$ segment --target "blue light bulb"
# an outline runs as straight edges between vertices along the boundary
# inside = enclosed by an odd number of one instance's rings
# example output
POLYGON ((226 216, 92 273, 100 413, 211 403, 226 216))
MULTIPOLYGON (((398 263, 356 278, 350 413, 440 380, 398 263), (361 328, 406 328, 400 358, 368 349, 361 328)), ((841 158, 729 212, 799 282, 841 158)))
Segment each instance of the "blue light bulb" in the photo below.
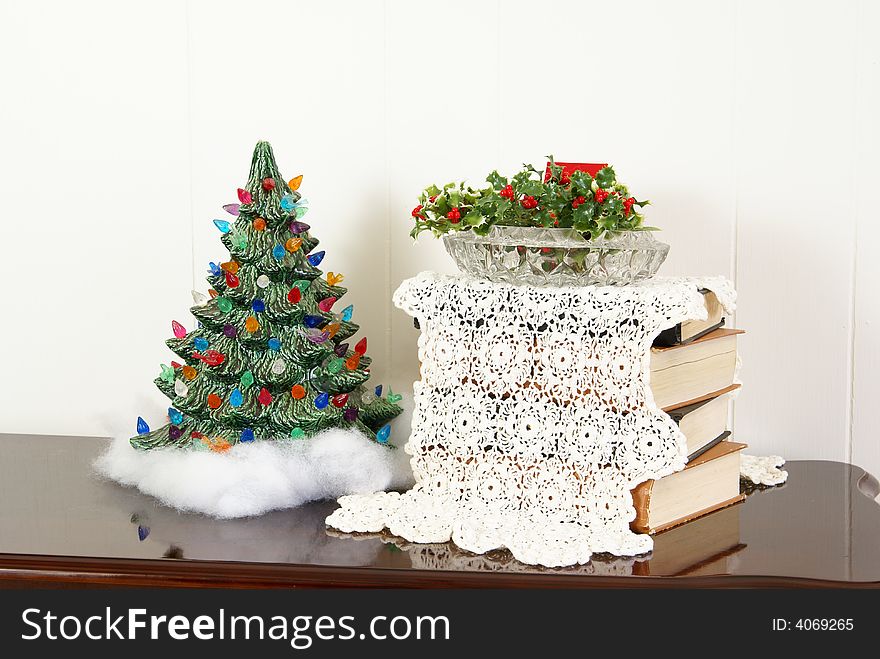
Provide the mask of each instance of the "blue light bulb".
POLYGON ((265 302, 261 299, 257 298, 252 301, 252 308, 254 312, 265 312, 265 302))
POLYGON ((376 438, 378 442, 384 444, 388 442, 391 432, 391 428, 390 424, 386 424, 376 433, 376 438))
POLYGON ((280 201, 280 205, 283 210, 288 211, 292 210, 295 206, 296 202, 296 197, 292 194, 287 194, 282 197, 280 201))
POLYGON ((308 256, 308 261, 312 266, 317 267, 322 261, 325 255, 325 251, 322 250, 313 254, 308 256))
POLYGON ((275 259, 280 261, 283 260, 287 252, 283 244, 277 244, 273 247, 272 254, 275 259))
POLYGON ((268 340, 268 345, 269 349, 276 352, 280 350, 281 344, 279 339, 273 337, 268 340))
POLYGON ((242 430, 240 437, 240 442, 254 442, 254 434, 253 430, 249 428, 246 428, 242 430))
POLYGON ((140 415, 137 419, 137 434, 145 434, 150 432, 150 427, 140 415))
POLYGON ((306 315, 303 320, 305 325, 310 328, 316 328, 320 326, 326 322, 324 318, 320 316, 306 315))
POLYGON ((231 226, 229 222, 225 220, 215 219, 213 221, 216 227, 224 234, 231 232, 231 226))
POLYGON ((213 262, 209 262, 208 267, 209 265, 209 272, 214 276, 221 276, 223 273, 222 269, 217 264, 213 262))
POLYGON ((230 405, 234 408, 237 408, 241 406, 243 402, 243 395, 240 389, 236 387, 233 390, 230 395, 229 400, 230 405))
POLYGON ((198 337, 194 339, 194 347, 199 351, 203 351, 207 349, 209 344, 207 340, 202 337, 198 337))
POLYGON ((383 387, 380 383, 380 385, 376 386, 374 390, 375 394, 378 398, 382 396, 382 391, 383 387))
POLYGON ((353 305, 349 305, 341 311, 341 319, 345 322, 351 321, 353 314, 353 305))
POLYGON ((324 409, 328 406, 329 402, 329 394, 326 392, 321 392, 315 399, 314 403, 316 408, 320 410, 324 409))
POLYGON ((182 423, 183 419, 183 414, 178 410, 172 407, 168 408, 168 415, 170 420, 172 424, 178 425, 182 423))

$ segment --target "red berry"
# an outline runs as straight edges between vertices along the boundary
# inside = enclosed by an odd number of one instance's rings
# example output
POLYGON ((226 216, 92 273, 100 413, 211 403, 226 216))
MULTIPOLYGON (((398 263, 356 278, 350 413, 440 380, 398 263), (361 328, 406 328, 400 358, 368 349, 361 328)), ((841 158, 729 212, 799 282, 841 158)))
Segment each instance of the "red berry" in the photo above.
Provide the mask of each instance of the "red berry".
POLYGON ((434 195, 429 197, 429 202, 434 203, 437 197, 437 195, 434 195))
POLYGON ((423 217, 421 212, 423 208, 423 206, 422 205, 418 205, 413 209, 411 213, 412 217, 417 218, 423 217))
POLYGON ((262 180, 262 188, 266 191, 270 191, 274 189, 276 185, 274 179, 267 177, 262 180))
POLYGON ((602 188, 598 188, 594 193, 595 200, 599 203, 603 203, 608 197, 608 192, 602 188))
POLYGON ((453 223, 458 223, 460 220, 460 212, 458 208, 452 208, 447 214, 447 218, 453 223))

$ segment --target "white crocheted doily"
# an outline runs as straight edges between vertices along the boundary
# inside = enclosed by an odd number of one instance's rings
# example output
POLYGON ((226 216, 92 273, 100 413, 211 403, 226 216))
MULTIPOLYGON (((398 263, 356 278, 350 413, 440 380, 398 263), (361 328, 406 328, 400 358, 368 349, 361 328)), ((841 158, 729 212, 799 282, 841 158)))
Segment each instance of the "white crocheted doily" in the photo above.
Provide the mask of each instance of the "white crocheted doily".
POLYGON ((383 528, 414 543, 441 543, 450 540, 475 554, 506 546, 520 562, 554 567, 587 563, 594 551, 633 557, 652 548, 651 536, 631 533, 628 525, 635 515, 630 492, 638 483, 683 469, 686 458, 686 440, 672 420, 655 405, 649 386, 650 348, 655 335, 681 321, 707 317, 700 288, 713 290, 728 314, 734 310, 735 292, 724 278, 656 278, 631 286, 541 288, 500 284, 476 278, 423 273, 402 283, 393 297, 396 305, 417 319, 422 332, 418 345, 422 379, 414 384, 413 430, 405 450, 410 454, 416 485, 407 492, 342 497, 326 524, 345 532, 377 532, 383 528))
POLYGON ((747 479, 756 485, 773 486, 781 484, 787 480, 788 472, 780 469, 786 461, 780 456, 757 456, 741 454, 740 470, 741 476, 747 479))

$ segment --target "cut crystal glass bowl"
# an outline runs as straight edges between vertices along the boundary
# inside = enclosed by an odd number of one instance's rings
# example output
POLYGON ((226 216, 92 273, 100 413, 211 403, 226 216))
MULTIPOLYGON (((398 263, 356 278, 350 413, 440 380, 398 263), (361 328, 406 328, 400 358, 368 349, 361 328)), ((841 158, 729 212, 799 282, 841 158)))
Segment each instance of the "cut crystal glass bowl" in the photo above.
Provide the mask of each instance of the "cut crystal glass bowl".
POLYGON ((454 232, 443 236, 445 246, 460 270, 468 274, 499 282, 543 286, 624 285, 652 277, 668 255, 669 245, 659 241, 648 231, 623 232, 613 236, 588 239, 581 233, 572 229, 531 227, 493 226, 487 235, 481 236, 469 231, 454 232))

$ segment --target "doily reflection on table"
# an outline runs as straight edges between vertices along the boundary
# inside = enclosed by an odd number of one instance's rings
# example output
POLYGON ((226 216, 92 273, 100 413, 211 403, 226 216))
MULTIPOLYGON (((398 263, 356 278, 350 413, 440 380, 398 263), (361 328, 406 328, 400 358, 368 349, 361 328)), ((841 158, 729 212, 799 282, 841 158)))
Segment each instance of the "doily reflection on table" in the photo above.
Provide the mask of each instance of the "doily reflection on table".
POLYGON ((505 549, 491 550, 482 554, 477 554, 461 549, 452 542, 438 543, 414 543, 386 532, 374 533, 344 533, 328 527, 327 534, 334 537, 350 539, 358 541, 379 539, 384 543, 395 547, 408 555, 413 569, 437 571, 500 572, 509 573, 545 573, 582 575, 625 576, 639 573, 633 566, 649 559, 651 555, 644 555, 636 557, 619 557, 608 554, 594 554, 589 563, 556 568, 551 568, 523 563, 515 559, 510 551, 505 549))

